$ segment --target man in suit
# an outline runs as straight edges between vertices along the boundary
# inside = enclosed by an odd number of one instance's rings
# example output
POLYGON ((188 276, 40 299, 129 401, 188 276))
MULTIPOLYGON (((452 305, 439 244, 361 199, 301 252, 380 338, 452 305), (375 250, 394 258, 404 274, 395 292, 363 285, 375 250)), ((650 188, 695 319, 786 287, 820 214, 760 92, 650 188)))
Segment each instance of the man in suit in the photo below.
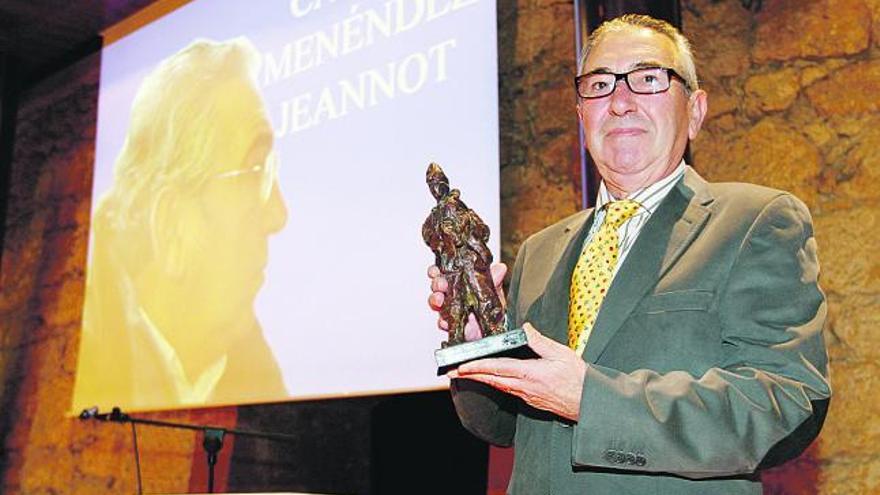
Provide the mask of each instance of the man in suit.
MULTIPOLYGON (((524 327, 538 358, 530 360, 495 358, 471 362, 450 373, 453 399, 462 422, 474 434, 494 444, 516 446, 510 494, 761 494, 760 469, 778 464, 799 454, 820 431, 830 396, 826 351, 821 334, 826 314, 825 299, 817 284, 818 267, 810 217, 803 203, 787 193, 753 185, 708 183, 682 161, 687 142, 697 135, 707 109, 707 94, 699 88, 687 39, 667 23, 644 16, 628 15, 603 25, 591 35, 580 63, 577 112, 584 126, 586 144, 603 179, 595 207, 571 216, 533 235, 521 246, 511 277, 507 307, 510 328, 524 327)), ((447 283, 436 267, 429 268, 433 290, 428 302, 435 310, 442 305, 447 283)), ((498 264, 493 270, 498 286, 507 269, 498 264)), ((466 333, 473 339, 480 332, 472 321, 466 333)))

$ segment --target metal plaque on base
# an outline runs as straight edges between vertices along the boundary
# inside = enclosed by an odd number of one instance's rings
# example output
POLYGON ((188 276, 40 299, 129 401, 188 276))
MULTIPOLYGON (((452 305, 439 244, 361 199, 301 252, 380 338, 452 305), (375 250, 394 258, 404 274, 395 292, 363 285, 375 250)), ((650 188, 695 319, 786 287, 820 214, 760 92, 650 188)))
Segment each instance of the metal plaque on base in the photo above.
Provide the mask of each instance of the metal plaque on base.
POLYGON ((514 357, 523 358, 534 357, 533 351, 529 348, 526 334, 524 330, 520 328, 466 343, 446 347, 435 351, 435 358, 438 368, 438 375, 442 375, 462 364, 471 361, 487 357, 514 357))

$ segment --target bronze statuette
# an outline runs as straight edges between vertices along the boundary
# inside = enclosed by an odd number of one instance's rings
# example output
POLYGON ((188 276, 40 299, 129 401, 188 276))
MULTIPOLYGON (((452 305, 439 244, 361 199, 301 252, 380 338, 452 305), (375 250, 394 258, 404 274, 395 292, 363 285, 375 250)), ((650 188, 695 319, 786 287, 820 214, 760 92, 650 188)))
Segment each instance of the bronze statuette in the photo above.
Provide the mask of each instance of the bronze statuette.
POLYGON ((438 164, 432 162, 427 169, 426 180, 430 191, 437 203, 422 226, 422 237, 435 255, 435 263, 449 283, 440 315, 449 325, 449 338, 435 354, 441 372, 467 361, 512 350, 526 344, 525 333, 520 329, 508 332, 505 320, 503 305, 495 289, 490 272, 493 257, 487 246, 490 232, 488 227, 477 214, 462 201, 459 189, 450 189, 448 178, 438 164), (482 331, 482 339, 466 343, 464 329, 470 313, 475 315, 482 331))

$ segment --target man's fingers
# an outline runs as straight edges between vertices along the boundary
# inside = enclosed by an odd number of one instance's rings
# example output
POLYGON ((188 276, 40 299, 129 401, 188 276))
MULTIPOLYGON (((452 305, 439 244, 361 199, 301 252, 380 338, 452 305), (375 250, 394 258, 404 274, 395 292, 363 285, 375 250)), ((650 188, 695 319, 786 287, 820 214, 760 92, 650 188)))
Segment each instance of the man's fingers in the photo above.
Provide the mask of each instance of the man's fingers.
POLYGON ((543 335, 534 328, 529 322, 523 324, 523 328, 526 333, 529 347, 540 356, 546 358, 567 357, 574 352, 569 348, 543 335))
POLYGON ((453 378, 464 378, 484 383, 503 392, 512 394, 523 398, 525 395, 521 387, 522 383, 522 379, 485 373, 464 374, 459 371, 453 378))
POLYGON ((510 358, 489 358, 472 361, 459 366, 458 371, 459 375, 464 378, 470 378, 470 375, 477 374, 482 374, 502 376, 519 379, 523 378, 526 373, 527 362, 522 360, 510 358))
POLYGON ((431 284, 431 290, 434 292, 446 292, 448 289, 448 282, 446 278, 438 275, 432 279, 431 284))
POLYGON ((454 377, 468 379, 484 383, 504 392, 526 399, 528 395, 527 391, 530 387, 531 380, 529 376, 529 371, 533 363, 519 359, 507 358, 488 358, 470 362, 459 366, 454 377))
POLYGON ((440 275, 441 273, 440 269, 436 265, 433 265, 429 266, 427 271, 428 277, 433 279, 434 278, 440 275))
POLYGON ((465 341, 471 341, 479 339, 482 335, 479 324, 472 312, 468 316, 468 320, 465 326, 465 341))
POLYGON ((428 301, 429 305, 433 310, 438 311, 441 309, 445 298, 444 294, 441 292, 434 292, 429 295, 428 301))
POLYGON ((496 291, 502 303, 506 305, 506 300, 502 285, 505 276, 507 272, 507 265, 503 263, 498 263, 490 266, 490 271, 496 291))
POLYGON ((449 327, 449 326, 448 322, 441 317, 442 318, 438 318, 437 325, 441 330, 448 331, 449 327))
POLYGON ((490 268, 490 270, 494 285, 497 287, 501 287, 504 278, 506 274, 508 269, 506 264, 502 263, 493 264, 490 268))

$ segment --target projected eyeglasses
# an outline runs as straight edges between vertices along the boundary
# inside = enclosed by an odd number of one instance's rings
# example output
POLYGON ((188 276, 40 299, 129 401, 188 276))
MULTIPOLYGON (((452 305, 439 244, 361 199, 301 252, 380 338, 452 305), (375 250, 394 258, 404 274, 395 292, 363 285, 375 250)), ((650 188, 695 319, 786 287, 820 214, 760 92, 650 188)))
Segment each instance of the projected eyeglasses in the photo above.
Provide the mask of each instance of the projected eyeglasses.
POLYGON ((260 201, 265 204, 271 195, 273 187, 278 177, 279 161, 277 152, 274 149, 267 154, 264 163, 256 165, 252 167, 239 170, 228 171, 214 176, 217 179, 227 179, 244 176, 250 174, 260 174, 259 195, 260 201))

